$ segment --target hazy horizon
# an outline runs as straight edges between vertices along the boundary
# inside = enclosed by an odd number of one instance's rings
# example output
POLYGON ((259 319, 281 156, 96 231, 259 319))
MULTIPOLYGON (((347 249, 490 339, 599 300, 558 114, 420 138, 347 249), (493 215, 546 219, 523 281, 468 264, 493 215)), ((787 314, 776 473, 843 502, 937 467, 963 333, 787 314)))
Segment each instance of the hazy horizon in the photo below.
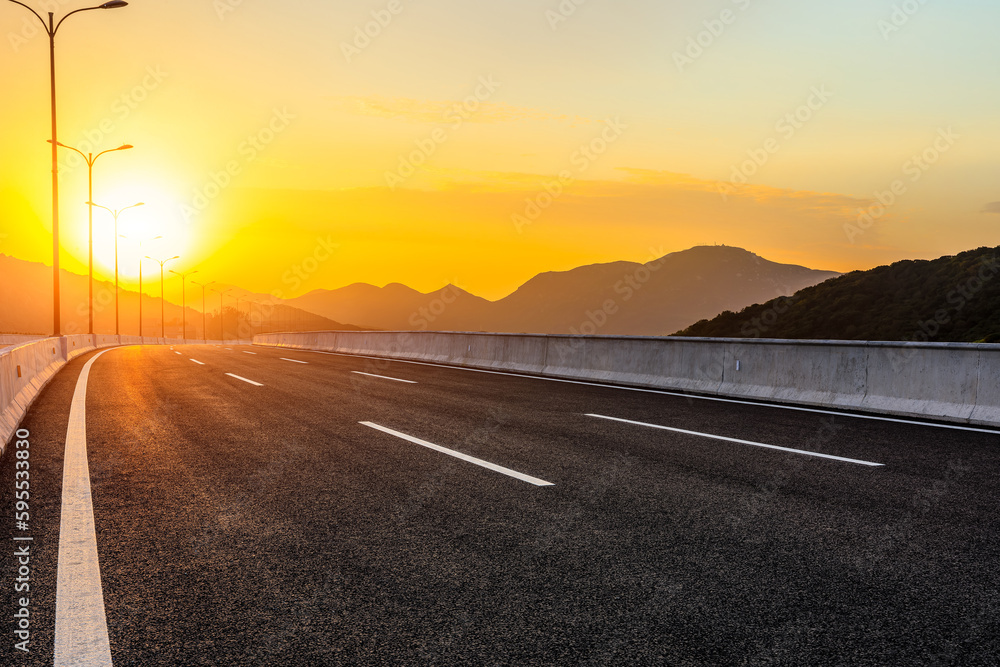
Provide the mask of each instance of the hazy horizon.
MULTIPOLYGON (((60 140, 87 151, 134 144, 134 150, 102 157, 95 167, 95 201, 115 209, 143 201, 147 206, 121 214, 121 233, 165 236, 142 253, 182 257, 172 268, 263 294, 280 288, 286 298, 354 283, 401 283, 425 293, 453 283, 492 301, 505 296, 536 274, 609 261, 650 261, 652 247, 665 253, 719 243, 746 248, 773 261, 841 272, 996 245, 1000 132, 991 118, 998 94, 988 75, 1000 49, 988 31, 1000 8, 977 0, 921 5, 908 14, 896 2, 819 2, 605 3, 514 2, 481 7, 443 0, 358 3, 348 7, 180 0, 165 6, 138 0, 123 10, 75 15, 57 36, 60 140), (283 279, 307 263, 304 280, 283 279)), ((51 264, 47 40, 24 9, 5 2, 0 7, 5 44, 0 82, 12 103, 0 107, 0 253, 51 264)), ((61 154, 62 267, 86 272, 86 168, 66 150, 61 154)), ((114 253, 111 215, 95 210, 95 276, 112 279, 114 253)), ((122 287, 137 289, 137 247, 122 240, 120 255, 122 287)))

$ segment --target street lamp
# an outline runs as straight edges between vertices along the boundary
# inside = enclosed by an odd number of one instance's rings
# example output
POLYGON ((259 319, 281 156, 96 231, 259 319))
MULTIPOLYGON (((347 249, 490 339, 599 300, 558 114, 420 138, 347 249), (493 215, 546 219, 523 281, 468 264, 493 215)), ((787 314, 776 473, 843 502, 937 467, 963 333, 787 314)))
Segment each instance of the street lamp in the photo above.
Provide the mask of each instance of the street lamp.
POLYGON ((109 149, 95 155, 91 153, 86 154, 75 148, 53 140, 48 141, 56 146, 70 149, 81 155, 88 165, 88 198, 89 224, 88 228, 89 246, 89 334, 94 335, 93 281, 93 174, 93 165, 99 157, 107 153, 134 148, 127 143, 115 149, 109 149))
POLYGON ((196 270, 190 271, 186 273, 182 273, 171 270, 170 272, 181 277, 182 281, 182 339, 186 341, 186 277, 199 272, 196 270))
POLYGON ((53 250, 53 328, 55 337, 61 335, 60 295, 59 230, 58 165, 55 59, 55 37, 63 22, 73 14, 99 9, 113 9, 125 7, 128 3, 121 0, 117 0, 93 7, 76 10, 63 17, 59 22, 55 23, 54 14, 49 11, 47 23, 37 12, 27 5, 17 0, 8 0, 27 9, 38 18, 49 37, 50 43, 50 78, 52 149, 51 157, 52 165, 52 222, 53 250))
POLYGON ((86 203, 92 207, 95 206, 111 212, 114 218, 115 248, 115 312, 116 320, 115 335, 120 336, 119 325, 119 274, 118 251, 118 218, 120 214, 126 210, 145 205, 141 202, 124 208, 119 210, 113 210, 107 207, 89 201, 86 203))
POLYGON ((206 316, 205 293, 206 288, 216 283, 214 281, 207 283, 199 283, 196 281, 191 281, 195 284, 201 287, 203 292, 203 335, 205 344, 207 344, 207 323, 206 316))
POLYGON ((220 295, 220 337, 223 343, 225 342, 224 321, 223 306, 223 297, 231 291, 231 288, 224 291, 214 289, 210 290, 217 293, 220 295))
POLYGON ((239 305, 240 301, 240 297, 236 296, 235 298, 236 302, 236 323, 237 343, 241 342, 240 341, 240 309, 239 305))
POLYGON ((165 339, 165 314, 164 303, 165 305, 164 296, 164 265, 168 262, 179 258, 179 256, 175 256, 167 259, 162 260, 149 256, 145 257, 159 263, 161 270, 161 338, 165 339))
MULTIPOLYGON (((140 239, 136 239, 138 243, 140 256, 139 265, 139 335, 142 339, 143 324, 142 311, 142 299, 143 295, 142 288, 142 243, 146 241, 150 241, 162 239, 162 236, 157 236, 140 239)), ((121 234, 120 237, 129 240, 130 237, 121 234)))

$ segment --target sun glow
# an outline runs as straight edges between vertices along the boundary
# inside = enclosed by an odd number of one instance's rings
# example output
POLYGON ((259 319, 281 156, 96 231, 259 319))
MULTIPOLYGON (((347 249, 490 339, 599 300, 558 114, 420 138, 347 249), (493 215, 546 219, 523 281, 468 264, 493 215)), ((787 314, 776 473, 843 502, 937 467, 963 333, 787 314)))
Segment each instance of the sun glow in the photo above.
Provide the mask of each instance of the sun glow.
MULTIPOLYGON (((181 258, 168 264, 168 268, 184 267, 185 256, 190 254, 193 239, 190 228, 176 213, 178 205, 171 195, 152 186, 139 186, 128 184, 121 184, 109 190, 97 204, 119 212, 117 224, 117 251, 119 278, 123 285, 137 284, 139 276, 139 260, 143 260, 143 273, 151 275, 157 264, 145 256, 161 259, 176 256, 181 258)), ((106 279, 112 279, 115 271, 116 248, 115 219, 112 212, 96 206, 94 212, 94 273, 106 279)), ((86 248, 86 225, 78 225, 84 236, 80 245, 86 248)))

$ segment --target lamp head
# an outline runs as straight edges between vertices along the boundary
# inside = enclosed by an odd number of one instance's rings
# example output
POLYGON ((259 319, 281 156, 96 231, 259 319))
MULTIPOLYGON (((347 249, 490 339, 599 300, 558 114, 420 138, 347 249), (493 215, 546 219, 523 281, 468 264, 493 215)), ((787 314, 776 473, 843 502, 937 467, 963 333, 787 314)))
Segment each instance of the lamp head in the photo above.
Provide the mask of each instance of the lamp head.
POLYGON ((122 8, 128 6, 128 2, 121 0, 114 0, 114 1, 103 3, 105 4, 100 5, 99 9, 111 9, 122 8))

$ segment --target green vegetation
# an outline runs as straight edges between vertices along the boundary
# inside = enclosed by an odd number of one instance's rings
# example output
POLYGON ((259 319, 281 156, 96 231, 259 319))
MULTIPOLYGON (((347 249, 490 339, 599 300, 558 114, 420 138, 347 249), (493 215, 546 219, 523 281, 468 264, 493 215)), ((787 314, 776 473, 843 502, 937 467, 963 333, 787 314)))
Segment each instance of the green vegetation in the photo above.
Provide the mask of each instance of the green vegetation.
POLYGON ((856 271, 802 290, 793 295, 750 306, 737 313, 726 311, 711 320, 702 320, 675 335, 693 337, 965 342, 1000 343, 1000 248, 983 248, 931 261, 904 261, 866 271, 856 271))

